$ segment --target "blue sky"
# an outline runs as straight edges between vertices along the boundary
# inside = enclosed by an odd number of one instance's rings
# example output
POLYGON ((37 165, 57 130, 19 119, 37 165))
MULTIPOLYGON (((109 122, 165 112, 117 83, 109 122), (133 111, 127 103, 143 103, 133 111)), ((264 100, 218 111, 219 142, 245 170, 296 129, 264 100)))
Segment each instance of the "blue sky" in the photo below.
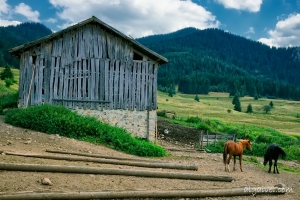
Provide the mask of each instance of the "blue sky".
POLYGON ((26 21, 40 22, 55 32, 89 18, 94 15, 101 20, 122 32, 135 38, 156 34, 161 34, 173 32, 186 27, 194 27, 199 29, 212 28, 217 28, 254 40, 259 41, 268 45, 277 47, 300 46, 300 0, 0 0, 0 26, 15 25, 26 21))

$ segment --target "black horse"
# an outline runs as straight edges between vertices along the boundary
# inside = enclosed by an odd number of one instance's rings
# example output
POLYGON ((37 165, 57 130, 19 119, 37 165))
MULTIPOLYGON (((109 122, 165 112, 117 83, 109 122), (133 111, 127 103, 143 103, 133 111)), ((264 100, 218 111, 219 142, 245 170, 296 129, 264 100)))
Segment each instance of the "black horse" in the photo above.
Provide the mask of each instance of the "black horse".
POLYGON ((269 163, 269 169, 268 173, 272 172, 271 171, 272 163, 272 158, 275 162, 274 163, 274 168, 273 173, 277 173, 275 171, 275 166, 278 174, 280 174, 279 173, 277 165, 277 161, 279 156, 281 155, 283 159, 286 155, 286 154, 282 148, 276 144, 271 144, 268 148, 264 156, 264 165, 265 167, 268 161, 269 163))

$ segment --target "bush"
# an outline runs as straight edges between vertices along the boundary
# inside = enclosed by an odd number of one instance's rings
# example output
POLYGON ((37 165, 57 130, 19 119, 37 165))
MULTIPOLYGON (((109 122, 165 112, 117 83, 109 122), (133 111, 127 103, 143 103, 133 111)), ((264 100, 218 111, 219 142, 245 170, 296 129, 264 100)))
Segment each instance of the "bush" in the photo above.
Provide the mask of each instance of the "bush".
POLYGON ((95 143, 100 143, 105 144, 109 147, 118 150, 131 154, 139 156, 156 157, 166 156, 166 152, 163 148, 152 143, 141 139, 132 137, 125 129, 115 127, 102 123, 95 118, 82 116, 66 108, 59 106, 51 106, 46 104, 41 106, 34 106, 22 109, 10 109, 5 114, 5 122, 12 125, 52 134, 59 134, 63 136, 88 141, 92 141, 95 143))
POLYGON ((4 70, 0 73, 0 79, 2 80, 6 80, 4 79, 9 78, 13 80, 14 78, 14 76, 12 72, 10 67, 7 65, 6 65, 4 70))
POLYGON ((1 95, 0 98, 0 114, 3 114, 3 110, 9 108, 17 108, 18 102, 18 93, 14 93, 14 94, 1 95))
POLYGON ((167 111, 163 110, 161 111, 157 111, 157 116, 166 117, 167 117, 166 112, 167 111))
POLYGON ((5 78, 5 86, 8 87, 9 87, 14 84, 14 80, 10 78, 5 78))

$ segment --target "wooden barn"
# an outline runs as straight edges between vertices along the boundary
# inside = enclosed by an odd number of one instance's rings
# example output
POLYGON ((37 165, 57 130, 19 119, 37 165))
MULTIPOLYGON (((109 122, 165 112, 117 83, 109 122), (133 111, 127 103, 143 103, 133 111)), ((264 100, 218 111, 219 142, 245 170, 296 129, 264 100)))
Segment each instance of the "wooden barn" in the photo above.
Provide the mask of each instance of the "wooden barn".
POLYGON ((9 52, 20 60, 19 107, 24 107, 43 104, 62 105, 75 111, 83 115, 94 116, 103 122, 114 126, 123 127, 135 137, 145 138, 151 141, 155 141, 157 115, 156 117, 157 105, 157 75, 158 67, 163 64, 169 61, 165 58, 140 44, 132 38, 127 36, 93 16, 93 17, 60 31, 34 41, 16 47, 9 50, 9 52))

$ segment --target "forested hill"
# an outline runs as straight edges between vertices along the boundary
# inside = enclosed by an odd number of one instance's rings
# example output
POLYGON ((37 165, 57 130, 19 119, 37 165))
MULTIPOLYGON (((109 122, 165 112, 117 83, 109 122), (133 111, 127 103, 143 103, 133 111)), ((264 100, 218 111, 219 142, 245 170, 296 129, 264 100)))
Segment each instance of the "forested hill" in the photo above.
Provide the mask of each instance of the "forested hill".
POLYGON ((230 92, 232 96, 238 92, 240 96, 248 95, 300 100, 300 47, 284 48, 272 48, 259 42, 251 40, 217 29, 210 29, 200 30, 193 28, 187 28, 168 34, 150 36, 136 39, 137 41, 167 58, 170 62, 160 67, 158 73, 158 80, 159 90, 171 93, 175 92, 175 84, 180 92, 192 94, 206 94, 210 91, 225 92, 230 92))
POLYGON ((38 23, 31 22, 27 22, 14 26, 0 27, 0 66, 4 66, 7 64, 13 67, 18 68, 19 66, 19 62, 8 53, 8 49, 12 48, 48 35, 52 33, 52 31, 48 28, 42 24, 38 23))

